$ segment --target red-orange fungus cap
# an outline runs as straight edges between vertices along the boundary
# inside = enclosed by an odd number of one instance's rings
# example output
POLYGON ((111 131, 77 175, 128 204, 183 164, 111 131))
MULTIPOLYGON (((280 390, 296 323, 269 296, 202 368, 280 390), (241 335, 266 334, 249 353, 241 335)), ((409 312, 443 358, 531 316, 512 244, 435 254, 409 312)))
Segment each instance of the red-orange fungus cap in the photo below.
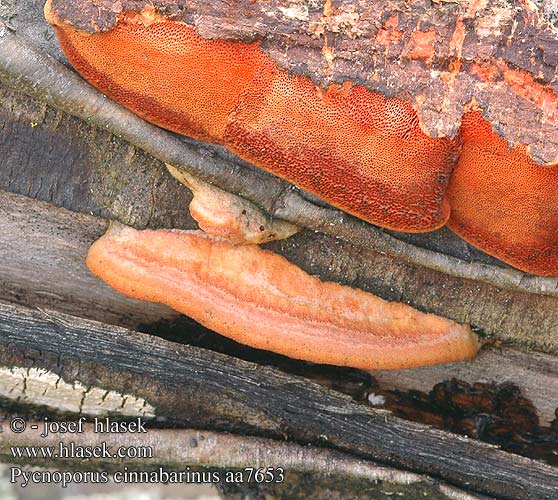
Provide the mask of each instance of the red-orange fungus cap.
POLYGON ((445 194, 456 155, 456 144, 447 138, 430 138, 419 129, 416 112, 402 100, 385 98, 362 87, 343 86, 340 91, 320 91, 307 77, 290 75, 279 68, 254 44, 200 38, 194 29, 180 22, 159 20, 143 24, 140 17, 126 16, 109 32, 88 34, 52 19, 60 42, 70 61, 83 76, 103 92, 151 122, 171 130, 200 139, 224 144, 244 158, 317 195, 335 206, 372 223, 397 230, 413 232, 429 231, 444 225, 449 216, 449 206, 445 194))
POLYGON ((189 316, 214 331, 247 345, 314 362, 368 369, 396 369, 469 359, 475 356, 479 347, 478 340, 469 327, 434 315, 420 312, 405 304, 385 301, 369 293, 330 282, 323 282, 289 262, 285 258, 254 245, 236 245, 199 231, 151 230, 139 231, 113 223, 105 235, 94 243, 87 256, 87 264, 93 273, 124 294, 138 299, 163 303, 189 316))
POLYGON ((478 248, 521 270, 541 276, 558 276, 558 168, 537 165, 529 157, 524 148, 518 147, 510 149, 505 139, 499 137, 478 111, 471 111, 463 116, 460 135, 463 140, 463 150, 451 179, 448 194, 452 210, 448 226, 457 234, 478 248))
POLYGON ((122 21, 110 32, 88 34, 64 25, 55 27, 62 47, 71 63, 83 77, 111 98, 119 102, 147 120, 170 130, 202 140, 221 143, 229 114, 238 101, 239 95, 253 79, 256 71, 266 64, 267 60, 256 44, 237 43, 219 40, 206 40, 197 35, 194 29, 178 22, 156 22, 147 26, 133 22, 122 21))
POLYGON ((454 143, 448 139, 432 139, 420 130, 416 113, 411 106, 399 99, 387 99, 360 86, 342 87, 337 91, 323 92, 304 76, 290 76, 283 70, 260 72, 256 81, 243 94, 226 130, 226 143, 233 151, 257 165, 287 179, 350 213, 383 227, 410 232, 428 231, 444 225, 449 215, 449 204, 444 198, 448 180, 455 160, 454 143))

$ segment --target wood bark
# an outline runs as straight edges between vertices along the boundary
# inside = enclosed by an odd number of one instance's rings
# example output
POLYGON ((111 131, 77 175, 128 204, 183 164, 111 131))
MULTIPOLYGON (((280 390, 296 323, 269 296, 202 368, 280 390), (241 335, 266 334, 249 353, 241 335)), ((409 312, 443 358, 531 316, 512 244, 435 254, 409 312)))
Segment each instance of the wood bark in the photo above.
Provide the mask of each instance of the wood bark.
MULTIPOLYGON (((0 331, 9 332, 21 322, 28 343, 33 346, 32 354, 14 354, 14 348, 20 341, 7 332, 3 366, 25 378, 30 368, 36 378, 46 378, 28 398, 23 397, 10 386, 9 391, 20 405, 47 406, 49 411, 85 414, 97 406, 105 394, 112 391, 117 402, 106 410, 117 415, 124 395, 139 403, 140 410, 148 404, 160 418, 157 425, 186 426, 243 432, 276 437, 283 435, 310 442, 324 443, 321 434, 324 424, 311 420, 294 435, 292 426, 284 424, 273 403, 284 404, 290 414, 298 404, 305 408, 297 425, 313 411, 302 400, 307 389, 301 379, 287 375, 271 388, 261 373, 276 372, 269 368, 258 368, 227 356, 187 347, 203 357, 209 356, 208 364, 216 370, 209 386, 190 351, 181 352, 179 344, 163 344, 180 351, 177 355, 197 376, 197 381, 181 378, 176 386, 190 387, 194 392, 183 401, 176 387, 166 394, 162 388, 169 373, 185 373, 182 365, 152 365, 137 361, 164 341, 109 326, 86 322, 46 308, 53 307, 77 315, 120 324, 138 325, 152 333, 170 332, 176 340, 196 343, 200 333, 195 325, 176 318, 176 314, 162 306, 139 303, 125 298, 92 277, 84 265, 84 257, 90 243, 104 228, 104 222, 91 216, 77 214, 13 194, 2 194, 4 224, 0 234, 15 236, 20 243, 4 239, 0 249, 8 280, 3 281, 4 294, 16 282, 20 287, 19 293, 2 297, 39 307, 40 311, 23 309, 23 318, 18 320, 22 308, 6 304, 5 320, 0 331), (213 355, 221 363, 240 367, 239 371, 246 370, 270 393, 238 388, 242 402, 230 402, 227 395, 231 389, 236 392, 239 373, 232 374, 214 361, 213 355), (62 386, 59 376, 78 391, 69 400, 50 388, 50 404, 40 397, 49 385, 62 386), (128 346, 147 338, 146 352, 134 358, 128 351, 128 346), (301 384, 300 401, 292 400, 292 395, 279 387, 293 383, 301 384), (112 332, 111 340, 95 339, 96 328, 112 332), (112 345, 113 341, 126 340, 124 345, 112 345), (169 331, 166 325, 170 319, 173 328, 169 331), (155 382, 149 373, 158 373, 155 382), (282 391, 282 396, 276 396, 274 391, 282 391), (212 393, 211 384, 217 384, 212 393), (36 337, 29 333, 37 330, 36 337)), ((383 388, 413 389, 427 392, 435 383, 455 376, 473 382, 484 380, 520 382, 520 387, 539 409, 541 422, 552 420, 553 404, 558 394, 558 378, 554 372, 555 358, 495 350, 483 352, 475 362, 389 373, 374 372, 383 388)), ((308 374, 301 363, 286 365, 272 356, 232 349, 225 343, 226 352, 278 365, 292 372, 308 374)), ((354 413, 369 412, 366 405, 354 403, 356 408, 340 417, 348 426, 367 427, 354 413)), ((343 449, 360 453, 358 444, 362 438, 355 435, 346 441, 343 449)), ((384 438, 389 449, 395 430, 376 430, 384 438)), ((319 377, 329 385, 334 384, 333 373, 326 371, 319 377)), ((440 445, 455 454, 453 440, 444 438, 440 445)), ((342 388, 351 379, 350 372, 346 371, 338 383, 342 388)), ((417 456, 418 470, 423 471, 421 451, 417 456)), ((330 413, 322 409, 320 419, 329 420, 330 413)), ((431 449, 432 459, 436 463, 439 450, 431 449)), ((430 441, 434 435, 425 436, 424 448, 430 441)), ((26 386, 31 388, 33 377, 29 376, 26 386)), ((340 403, 341 407, 351 401, 345 397, 340 403)), ((472 468, 485 466, 477 463, 472 468)), ((389 415, 381 410, 379 415, 389 415)), ((439 466, 445 469, 445 461, 439 466)))
MULTIPOLYGON (((173 343, 151 336, 73 317, 52 311, 35 311, 19 306, 0 304, 0 365, 17 375, 17 368, 24 368, 21 384, 4 380, 3 397, 10 393, 19 394, 21 403, 25 402, 27 387, 40 386, 38 379, 49 375, 58 380, 57 386, 61 392, 66 384, 78 389, 73 401, 78 413, 103 412, 103 404, 95 404, 95 400, 105 400, 108 413, 143 417, 157 423, 177 427, 210 428, 280 438, 285 435, 301 443, 316 443, 404 469, 424 472, 480 493, 509 499, 550 498, 558 487, 555 468, 500 451, 496 447, 393 417, 388 412, 373 409, 302 378, 205 350, 173 343), (110 406, 111 398, 101 398, 104 392, 117 393, 119 404, 110 406), (42 347, 44 338, 48 338, 48 346, 42 347)), ((30 392, 29 398, 54 410, 61 399, 52 386, 48 391, 30 392)), ((65 411, 72 406, 71 398, 65 411)))
MULTIPOLYGON (((368 290, 390 300, 400 300, 461 322, 466 322, 503 340, 533 346, 547 352, 558 352, 558 309, 556 305, 556 279, 534 279, 531 286, 541 293, 526 293, 530 288, 522 285, 530 278, 514 271, 507 283, 510 289, 500 287, 499 267, 479 262, 472 264, 478 268, 465 279, 442 272, 447 268, 459 269, 459 262, 454 266, 434 251, 407 244, 338 211, 308 203, 282 181, 236 162, 226 163, 230 155, 201 145, 196 151, 198 165, 209 155, 208 175, 215 179, 226 178, 230 190, 236 187, 243 195, 254 186, 257 195, 253 199, 266 200, 279 216, 289 211, 293 221, 331 233, 330 237, 312 232, 307 232, 269 246, 313 274, 368 290), (432 257, 430 268, 417 262, 422 251, 432 257)), ((165 173, 161 164, 148 159, 138 150, 93 127, 88 127, 37 102, 6 89, 2 100, 20 111, 15 115, 11 113, 4 115, 5 129, 12 132, 3 136, 2 151, 8 165, 0 176, 1 187, 6 190, 35 196, 73 210, 108 216, 135 227, 170 227, 191 228, 195 224, 187 215, 188 192, 165 173), (64 153, 48 145, 46 157, 44 144, 65 144, 64 153), (40 175, 43 191, 33 187, 40 175), (64 178, 63 190, 50 188, 58 183, 64 178), (59 141, 62 134, 72 136, 71 140, 59 141), (30 123, 41 123, 32 128, 30 123)), ((466 245, 456 243, 453 247, 464 259, 476 256, 466 245)), ((444 248, 444 235, 427 239, 434 250, 444 248)))
MULTIPOLYGON (((558 291, 558 279, 532 277, 487 261, 467 245, 447 236, 446 230, 413 241, 426 247, 409 244, 365 223, 315 201, 310 202, 299 191, 291 189, 287 183, 247 165, 222 149, 180 139, 140 120, 102 97, 70 72, 48 73, 38 82, 14 80, 9 74, 19 68, 29 72, 30 78, 50 63, 39 54, 32 53, 28 60, 9 57, 21 44, 4 46, 8 56, 4 74, 10 86, 19 86, 84 118, 90 117, 164 160, 183 167, 257 203, 273 215, 330 235, 332 239, 309 232, 271 246, 310 272, 321 275, 323 279, 334 280, 371 291, 390 300, 400 300, 461 322, 466 322, 485 332, 522 345, 531 345, 548 352, 556 352, 558 325, 555 303, 558 291), (459 254, 460 259, 440 253, 442 249, 459 254), (332 254, 321 252, 318 247, 333 247, 332 254), (73 92, 70 96, 60 95, 69 88, 73 92), (303 249, 299 241, 307 241, 308 248, 303 249), (333 266, 329 260, 334 253, 336 262, 333 266), (78 88, 71 89, 74 79, 78 88)), ((188 227, 188 219, 176 220, 176 200, 185 199, 184 191, 176 196, 179 187, 176 183, 162 196, 168 177, 147 178, 152 171, 138 165, 141 155, 135 156, 135 148, 127 151, 132 161, 121 162, 119 167, 104 165, 114 173, 99 182, 95 179, 99 167, 80 168, 77 172, 63 162, 74 164, 81 151, 94 155, 88 162, 95 164, 95 158, 110 159, 114 152, 97 143, 98 128, 78 130, 71 119, 66 132, 78 136, 68 143, 75 151, 62 157, 54 149, 50 160, 54 184, 59 175, 68 180, 67 189, 82 196, 64 194, 65 206, 74 210, 90 210, 91 205, 109 207, 111 217, 136 227, 155 226, 188 227), (93 191, 83 192, 83 187, 95 183, 93 191), (162 185, 147 197, 145 190, 162 185), (74 175, 68 179, 65 172, 74 170, 74 175)), ((12 166, 8 167, 2 188, 26 194, 37 170, 46 172, 42 147, 29 137, 38 134, 46 144, 58 141, 60 121, 69 118, 56 113, 50 116, 40 99, 34 112, 19 112, 15 119, 20 124, 8 124, 18 135, 8 135, 5 144, 7 158, 22 148, 9 142, 15 137, 42 150, 23 161, 16 177, 12 166), (43 126, 29 127, 38 116, 43 126)), ((37 194, 50 201, 56 192, 49 188, 46 194, 37 194)), ((102 133, 100 142, 116 140, 102 133)), ((12 123, 15 117, 9 112, 4 119, 12 123)), ((9 103, 13 98, 9 90, 4 99, 9 103)))
POLYGON ((500 0, 496 2, 439 2, 396 0, 387 3, 342 0, 319 2, 292 2, 284 6, 279 2, 239 2, 231 6, 218 2, 202 2, 197 0, 106 2, 100 6, 88 0, 53 0, 53 10, 60 18, 81 29, 90 32, 111 30, 120 12, 139 12, 145 5, 152 4, 165 16, 194 25, 203 37, 249 40, 260 40, 265 51, 284 68, 307 75, 321 84, 350 80, 388 96, 399 96, 415 104, 424 129, 433 136, 454 136, 465 109, 473 99, 484 109, 485 116, 510 143, 519 142, 530 145, 532 157, 542 163, 558 161, 558 80, 556 47, 558 32, 533 4, 516 0, 500 0))

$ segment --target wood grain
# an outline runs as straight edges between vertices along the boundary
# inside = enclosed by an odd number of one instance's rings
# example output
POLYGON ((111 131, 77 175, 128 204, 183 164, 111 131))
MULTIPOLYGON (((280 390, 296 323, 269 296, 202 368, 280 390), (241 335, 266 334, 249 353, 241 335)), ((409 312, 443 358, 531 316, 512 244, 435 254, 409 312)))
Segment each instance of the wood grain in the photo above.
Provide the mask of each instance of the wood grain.
POLYGON ((130 393, 145 399, 155 410, 155 422, 177 427, 184 426, 280 437, 286 435, 299 442, 319 444, 403 469, 423 472, 476 492, 511 499, 551 498, 558 486, 555 468, 500 451, 496 447, 393 417, 388 412, 375 410, 305 379, 201 349, 173 343, 151 336, 50 311, 39 311, 0 302, 0 362, 0 366, 41 368, 52 372, 65 381, 78 381, 84 385, 130 393))

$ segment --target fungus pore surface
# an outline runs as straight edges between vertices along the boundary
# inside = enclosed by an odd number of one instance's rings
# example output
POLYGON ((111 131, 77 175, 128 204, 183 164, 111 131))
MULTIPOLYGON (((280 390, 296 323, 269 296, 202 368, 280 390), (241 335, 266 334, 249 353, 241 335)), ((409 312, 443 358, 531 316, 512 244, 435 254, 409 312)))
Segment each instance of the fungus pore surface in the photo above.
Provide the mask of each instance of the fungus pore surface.
POLYGON ((322 90, 303 75, 292 75, 279 68, 255 43, 202 39, 193 28, 181 22, 168 20, 147 7, 140 13, 120 13, 117 25, 109 31, 91 34, 79 30, 56 18, 46 3, 45 13, 71 63, 84 77, 103 92, 155 124, 192 137, 225 145, 243 158, 290 181, 347 212, 379 226, 406 232, 427 232, 443 226, 449 220, 449 228, 471 244, 521 270, 543 276, 558 276, 558 170, 535 165, 522 146, 512 149, 492 131, 490 124, 476 110, 466 113, 457 139, 431 138, 420 130, 417 114, 409 104, 400 99, 390 99, 348 82, 322 90))
POLYGON ((392 369, 428 365, 472 358, 479 350, 478 340, 469 327, 434 315, 420 312, 405 304, 385 301, 369 293, 330 282, 323 282, 290 263, 285 258, 254 245, 236 245, 199 231, 159 230, 139 231, 113 223, 106 234, 93 244, 87 257, 87 264, 93 273, 124 294, 137 299, 163 303, 189 316, 215 331, 247 345, 314 362, 368 369, 392 369))
POLYGON ((125 16, 112 31, 89 34, 66 25, 54 25, 61 45, 69 60, 82 76, 108 96, 132 110, 147 120, 170 130, 202 140, 221 143, 229 114, 238 101, 239 95, 253 79, 256 72, 269 63, 256 44, 237 43, 220 40, 204 40, 191 28, 178 22, 155 22, 146 26, 133 16, 129 21, 125 16))
POLYGON ((347 82, 341 86, 330 86, 327 91, 321 90, 305 77, 276 69, 259 73, 257 78, 242 95, 226 129, 225 144, 235 152, 253 163, 303 187, 350 213, 387 228, 409 232, 432 230, 443 225, 449 216, 449 205, 445 197, 447 184, 456 156, 454 143, 448 139, 432 139, 420 130, 416 113, 410 105, 399 99, 390 99, 359 86, 353 86, 347 82))
POLYGON ((478 111, 470 111, 463 116, 460 133, 463 143, 463 149, 451 178, 448 194, 451 207, 451 215, 447 225, 458 235, 476 247, 524 271, 543 276, 558 276, 558 168, 541 166, 533 162, 521 146, 510 149, 505 139, 499 137, 478 111))
POLYGON ((124 15, 111 31, 91 34, 83 32, 53 18, 46 4, 47 19, 54 25, 61 44, 71 63, 87 80, 106 94, 155 124, 198 139, 224 144, 242 157, 286 179, 353 215, 380 226, 402 231, 423 232, 442 227, 449 217, 449 206, 445 194, 456 156, 456 144, 448 138, 431 138, 420 130, 416 113, 410 105, 399 99, 389 99, 360 86, 344 85, 322 90, 304 76, 291 75, 276 66, 257 44, 202 39, 192 27, 180 22, 160 20, 148 22, 140 15, 124 15))

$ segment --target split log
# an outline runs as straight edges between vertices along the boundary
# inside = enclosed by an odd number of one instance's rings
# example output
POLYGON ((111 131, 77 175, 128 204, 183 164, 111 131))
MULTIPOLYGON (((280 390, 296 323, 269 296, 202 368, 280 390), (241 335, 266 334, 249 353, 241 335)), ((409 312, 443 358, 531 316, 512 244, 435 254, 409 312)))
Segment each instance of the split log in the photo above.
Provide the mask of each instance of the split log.
MULTIPOLYGON (((310 421, 293 436, 292 429, 302 424, 302 419, 292 426, 277 423, 278 413, 269 401, 283 401, 289 415, 298 404, 286 390, 293 382, 277 378, 277 373, 270 368, 256 368, 233 358, 174 344, 136 333, 88 322, 43 308, 53 305, 59 310, 85 317, 110 320, 115 323, 143 325, 150 332, 158 333, 164 325, 157 317, 171 319, 177 314, 161 306, 143 304, 123 297, 91 276, 83 262, 89 245, 104 229, 106 223, 92 216, 80 215, 17 195, 4 193, 0 199, 3 210, 3 226, 0 235, 15 235, 20 243, 4 237, 0 249, 4 264, 3 291, 15 283, 20 285, 20 294, 2 297, 40 307, 38 312, 7 304, 2 332, 10 332, 20 321, 29 346, 34 346, 31 354, 14 354, 14 347, 22 340, 7 334, 4 365, 12 375, 3 378, 8 385, 3 392, 22 405, 47 406, 49 410, 86 414, 97 411, 100 400, 109 405, 107 412, 118 415, 140 412, 143 416, 162 415, 160 424, 225 430, 277 437, 283 435, 309 442, 323 443, 320 437, 323 425, 310 421), (208 364, 216 370, 212 383, 223 384, 211 392, 203 377, 197 381, 181 379, 177 386, 193 388, 194 392, 182 403, 175 387, 165 396, 161 388, 169 373, 186 373, 182 365, 160 366, 136 362, 127 348, 143 339, 149 339, 145 353, 138 353, 138 359, 147 355, 160 341, 171 350, 192 349, 201 356, 209 356, 208 364), (230 415, 230 408, 241 403, 230 403, 224 395, 239 384, 230 384, 231 377, 238 381, 239 374, 225 373, 219 363, 245 370, 266 389, 269 383, 261 375, 271 370, 276 383, 266 394, 238 388, 243 395, 242 410, 230 415), (13 388, 33 385, 36 374, 37 393, 27 399, 13 388), (95 332, 100 328, 102 332, 111 331, 112 339, 126 345, 113 345, 111 340, 95 339, 95 332), (155 385, 140 374, 148 368, 159 374, 155 385), (64 397, 60 391, 65 387, 72 388, 64 397), (102 360, 103 353, 111 353, 108 359, 102 360), (37 336, 29 333, 37 327, 37 336), (145 387, 154 387, 148 395, 145 387), (31 372, 34 376, 22 383, 31 372), (280 390, 284 396, 273 395, 280 390), (202 399, 197 391, 206 394, 202 399), (263 405, 260 414, 257 405, 263 405)), ((510 352, 502 353, 485 351, 473 362, 391 374, 377 373, 382 388, 419 389, 427 392, 435 383, 458 375, 467 380, 516 381, 539 409, 542 421, 552 419, 553 404, 558 394, 558 378, 552 369, 554 358, 510 352), (515 367, 523 365, 522 372, 515 367)), ((196 326, 173 319, 174 337, 184 342, 196 341, 196 326)), ((369 426, 354 416, 369 410, 364 404, 357 404, 354 411, 339 417, 360 431, 369 426)), ((189 350, 177 355, 193 374, 200 375, 199 367, 189 350)), ((358 440, 354 436, 342 446, 345 451, 357 453, 362 436, 358 440)), ((381 434, 390 448, 394 430, 377 430, 376 440, 381 434)), ((443 445, 451 453, 461 454, 444 438, 443 445)), ((295 377, 302 385, 300 398, 307 398, 305 383, 295 377)), ((430 473, 417 455, 418 470, 430 473)), ((438 451, 431 451, 435 463, 438 451)), ((307 410, 309 402, 299 404, 307 410)), ((431 438, 425 437, 424 449, 431 438)), ((169 363, 166 355, 160 363, 169 363)), ((275 362, 268 355, 266 363, 275 362)), ((472 468, 485 466, 477 463, 472 468)))
MULTIPOLYGON (((558 480, 553 467, 500 451, 496 447, 393 417, 388 412, 373 409, 302 378, 205 350, 173 343, 151 336, 46 310, 40 312, 0 302, 0 368, 3 372, 0 384, 1 396, 17 403, 31 403, 59 411, 96 415, 140 416, 157 424, 179 427, 209 428, 281 438, 286 435, 299 442, 320 444, 364 458, 413 471, 420 471, 482 494, 511 499, 549 498, 558 487, 558 480), (49 378, 57 381, 56 387, 48 383, 49 378)), ((34 434, 25 434, 14 443, 27 443, 34 434)), ((6 444, 0 450, 6 454, 6 444)))

